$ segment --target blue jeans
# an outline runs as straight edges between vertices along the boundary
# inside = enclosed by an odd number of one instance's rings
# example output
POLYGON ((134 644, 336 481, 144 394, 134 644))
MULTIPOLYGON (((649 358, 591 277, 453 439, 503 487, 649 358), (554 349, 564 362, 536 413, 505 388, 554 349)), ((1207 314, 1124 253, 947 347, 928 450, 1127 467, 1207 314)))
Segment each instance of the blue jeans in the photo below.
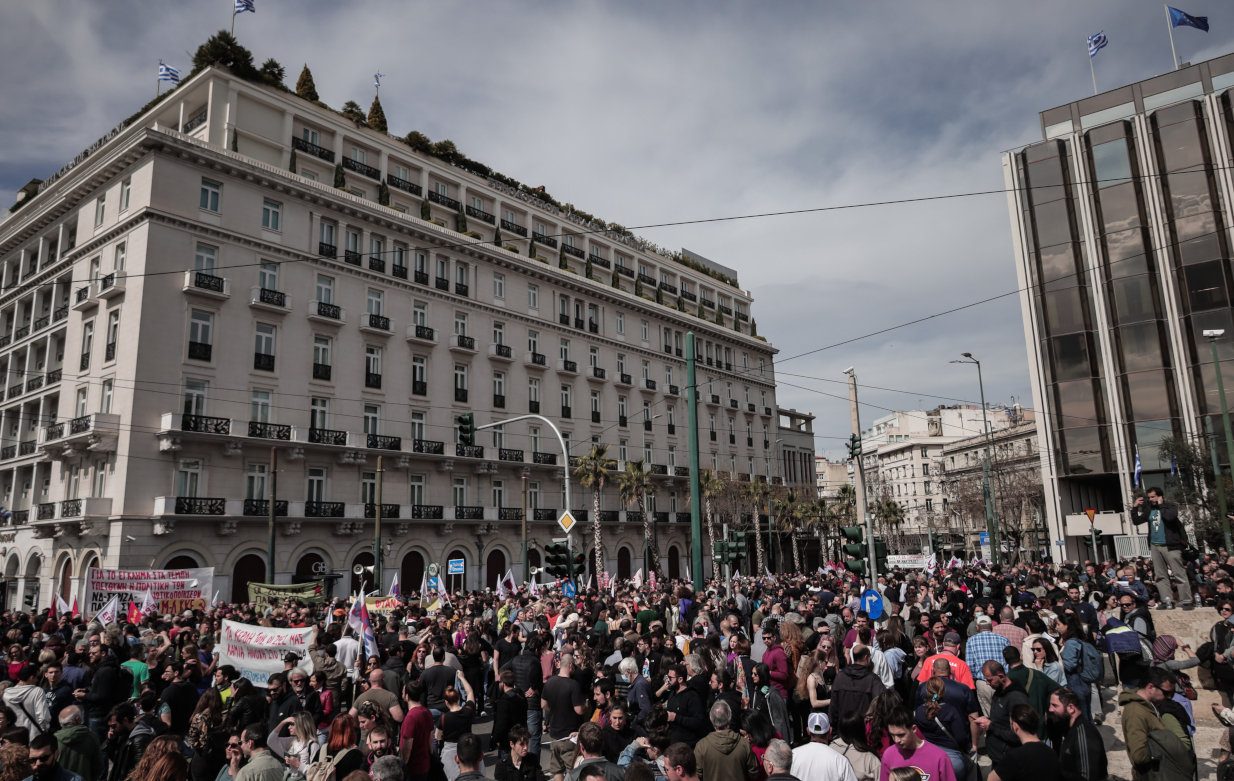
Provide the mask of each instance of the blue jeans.
POLYGON ((538 757, 540 749, 542 734, 542 712, 537 702, 535 707, 529 707, 527 715, 527 728, 530 734, 529 747, 529 753, 538 757))
POLYGON ((1076 694, 1080 704, 1081 713, 1084 718, 1090 722, 1093 721, 1091 713, 1091 685, 1081 679, 1080 675, 1073 673, 1066 673, 1067 687, 1076 694))
POLYGON ((961 751, 953 749, 944 748, 940 746, 950 759, 953 769, 957 781, 965 781, 968 777, 970 766, 968 760, 961 751))
POLYGON ((101 744, 106 744, 109 728, 106 717, 100 718, 90 717, 88 727, 99 739, 101 744))

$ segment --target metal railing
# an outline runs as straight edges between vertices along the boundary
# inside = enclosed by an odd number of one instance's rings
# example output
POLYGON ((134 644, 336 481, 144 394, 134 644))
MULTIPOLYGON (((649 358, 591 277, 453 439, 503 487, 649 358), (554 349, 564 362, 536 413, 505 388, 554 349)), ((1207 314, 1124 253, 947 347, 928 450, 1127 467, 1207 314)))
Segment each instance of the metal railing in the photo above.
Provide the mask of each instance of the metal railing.
POLYGON ((312 373, 313 379, 325 381, 330 381, 332 374, 332 367, 328 364, 313 363, 312 373))
MULTIPOLYGON (((395 503, 381 503, 381 512, 383 519, 398 519, 400 512, 400 506, 395 503)), ((377 503, 365 503, 364 516, 367 519, 374 519, 377 515, 377 503)))
POLYGON ((401 438, 399 437, 374 434, 368 434, 366 444, 368 448, 373 449, 388 450, 397 451, 401 450, 401 438))
POLYGON ((180 515, 224 515, 226 511, 226 499, 220 498, 178 497, 175 500, 174 513, 180 515))
POLYGON ((286 441, 291 439, 291 425, 274 424, 266 422, 250 421, 248 424, 248 436, 255 438, 272 439, 286 441))
MULTIPOLYGON (((243 503, 243 516, 269 517, 269 500, 263 499, 245 499, 243 503)), ((289 512, 289 504, 288 500, 275 500, 275 516, 288 516, 289 512)))
POLYGON ((319 444, 343 446, 347 445, 347 432, 345 431, 316 428, 310 428, 308 434, 308 441, 312 444, 319 444))
POLYGON ((264 288, 259 289, 259 303, 280 307, 286 307, 286 298, 285 293, 275 290, 264 288))
POLYGON ((337 246, 323 242, 319 242, 319 255, 326 257, 333 258, 337 257, 337 246))
POLYGON ((527 237, 527 228, 516 224, 507 220, 503 219, 500 222, 500 226, 503 230, 507 230, 523 237, 527 237))
POLYGON ((524 459, 524 451, 520 449, 499 448, 499 460, 505 461, 522 462, 524 459))
POLYGON ((456 447, 456 457, 484 458, 484 446, 471 446, 459 444, 456 447))
POLYGON ((393 175, 394 174, 387 174, 386 181, 389 186, 398 189, 419 197, 422 193, 422 188, 417 184, 393 175))
POLYGON ((417 439, 413 441, 413 453, 432 455, 444 455, 444 443, 439 441, 432 441, 417 439))
POLYGON ((533 463, 539 465, 551 465, 555 466, 557 463, 557 456, 555 453, 535 452, 533 454, 533 463))
POLYGON ((254 370, 273 371, 275 364, 275 356, 263 353, 254 353, 254 370))
POLYGON ((541 508, 535 508, 533 511, 533 521, 557 521, 558 513, 556 509, 541 508))
POLYGON ((307 501, 304 506, 305 517, 336 518, 341 518, 345 516, 345 504, 341 502, 307 501))
MULTIPOLYGON (((326 161, 333 163, 335 155, 333 151, 304 140, 302 138, 292 137, 292 148, 302 151, 326 161)), ((199 116, 204 117, 205 112, 199 116)))
POLYGON ((342 163, 344 168, 361 174, 370 178, 381 181, 381 172, 376 168, 352 159, 344 157, 342 163))
POLYGON ((432 327, 421 325, 415 325, 415 338, 430 340, 435 340, 435 331, 432 327))
POLYGON ((221 277, 216 276, 200 271, 194 273, 194 287, 219 293, 223 293, 225 288, 225 279, 221 277))
POLYGON ((473 506, 455 506, 455 520, 483 520, 483 507, 473 506))
POLYGON ((459 211, 460 204, 458 201, 435 191, 429 191, 428 196, 429 201, 442 205, 452 210, 459 211))
POLYGON ((365 372, 365 388, 381 389, 382 385, 382 375, 371 372, 365 372))
POLYGON ((496 220, 495 216, 482 210, 472 206, 467 206, 465 212, 467 216, 479 219, 490 224, 495 224, 496 220))
POLYGON ((443 520, 443 506, 429 505, 418 505, 412 505, 412 519, 417 520, 443 520))

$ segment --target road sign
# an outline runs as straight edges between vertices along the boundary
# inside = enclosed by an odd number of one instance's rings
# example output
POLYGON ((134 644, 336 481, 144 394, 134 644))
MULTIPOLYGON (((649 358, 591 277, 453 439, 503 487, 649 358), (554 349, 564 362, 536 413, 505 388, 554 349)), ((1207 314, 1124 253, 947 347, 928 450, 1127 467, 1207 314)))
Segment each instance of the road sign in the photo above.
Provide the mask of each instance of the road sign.
POLYGON ((464 573, 465 559, 456 559, 454 560, 449 560, 447 572, 448 575, 463 575, 464 573))
POLYGON ((428 578, 428 588, 434 590, 438 589, 438 578, 435 576, 428 578))
POLYGON ((1065 541, 1063 540, 1057 540, 1056 539, 1055 544, 1060 547, 1065 546, 1065 541))
POLYGON ((439 568, 436 562, 430 562, 427 569, 428 574, 430 578, 435 578, 439 572, 439 568))
POLYGON ((990 543, 989 532, 981 532, 979 535, 979 544, 983 546, 988 546, 990 543))
POLYGON ((559 525, 567 535, 576 523, 576 520, 568 510, 565 510, 558 520, 559 525))
POLYGON ((860 602, 862 610, 866 612, 871 620, 877 620, 881 618, 884 610, 882 597, 876 590, 871 589, 862 593, 860 602))
POLYGON ((567 580, 563 583, 562 590, 563 596, 569 599, 575 598, 576 593, 576 587, 573 581, 567 580))

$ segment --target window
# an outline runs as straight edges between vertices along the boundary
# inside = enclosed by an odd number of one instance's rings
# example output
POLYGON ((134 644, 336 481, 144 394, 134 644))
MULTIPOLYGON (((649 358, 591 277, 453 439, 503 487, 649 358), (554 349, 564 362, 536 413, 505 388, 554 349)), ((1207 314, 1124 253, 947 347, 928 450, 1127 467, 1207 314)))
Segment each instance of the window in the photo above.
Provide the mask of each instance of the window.
POLYGON ((594 347, 589 347, 589 363, 590 367, 594 368, 598 367, 598 348, 594 347))
POLYGON ((533 354, 538 354, 538 332, 528 330, 528 349, 533 354))
POLYGON ((750 390, 749 386, 744 386, 744 396, 746 404, 750 403, 750 390))
POLYGON ((625 358, 624 354, 618 353, 617 356, 617 370, 619 374, 625 374, 625 358))
POLYGON ((358 254, 360 249, 359 246, 360 234, 349 230, 345 232, 345 250, 358 254))
POLYGON ((213 313, 205 312, 198 310, 193 310, 191 315, 190 332, 190 342, 206 345, 212 345, 213 313))
POLYGON ((714 434, 716 431, 716 416, 713 414, 709 414, 709 428, 710 432, 714 434))
POLYGON ((194 270, 212 275, 216 266, 217 249, 213 247, 201 244, 197 244, 195 253, 194 264, 194 270))
POLYGON ((538 286, 533 284, 528 285, 528 307, 534 309, 539 309, 538 298, 538 286))
POLYGON ((121 183, 120 190, 120 203, 119 210, 122 212, 129 208, 131 196, 131 179, 126 179, 121 183))
POLYGON ((409 169, 407 167, 396 165, 395 167, 395 176, 406 181, 410 181, 411 177, 409 169))
POLYGON ((351 157, 353 161, 363 164, 366 164, 367 156, 366 150, 353 146, 351 149, 351 157))
POLYGON ((413 324, 417 326, 427 327, 427 303, 417 301, 413 303, 413 324))
POLYGON ((299 172, 299 175, 309 180, 316 181, 318 180, 318 175, 306 169, 302 168, 299 172))
POLYGON ((759 368, 760 376, 765 376, 765 362, 763 358, 759 358, 759 368))
POLYGON ((645 380, 651 380, 650 371, 650 365, 649 361, 642 361, 642 378, 645 380))
POLYGON ((572 387, 568 385, 561 385, 561 404, 563 409, 572 407, 571 401, 572 397, 572 387))
POLYGON ((327 470, 324 468, 310 468, 308 471, 308 480, 306 501, 313 502, 325 502, 326 488, 327 470))
POLYGON ((596 413, 600 413, 600 393, 594 390, 590 392, 591 408, 591 412, 596 413))
POLYGON ((262 228, 274 231, 281 231, 281 204, 268 200, 264 200, 262 211, 262 228))
POLYGON ((673 384, 673 369, 671 365, 665 365, 665 382, 668 386, 673 384))
POLYGON ((264 289, 278 291, 278 264, 266 261, 262 261, 259 266, 259 286, 264 289))
POLYGON ((122 242, 116 245, 113 260, 113 270, 120 271, 125 270, 127 251, 127 246, 126 242, 122 242))
POLYGON ((365 404, 363 411, 363 433, 376 435, 380 434, 380 418, 379 407, 376 405, 365 404))
MULTIPOLYGON (((184 414, 196 416, 205 415, 206 411, 207 391, 208 387, 206 382, 198 380, 186 380, 184 392, 183 410, 184 414)), ((84 389, 78 393, 83 394, 84 389)))
POLYGON ((264 463, 250 463, 246 471, 246 500, 265 499, 267 495, 267 487, 268 464, 264 463))
POLYGON ((493 393, 497 396, 505 396, 505 382, 506 378, 504 372, 495 372, 493 376, 493 393))
POLYGON ((409 477, 410 499, 412 505, 425 505, 425 477, 422 475, 412 475, 409 477))
POLYGON ((499 450, 505 448, 504 426, 499 425, 492 428, 493 436, 493 447, 499 450))
POLYGON ((563 318, 569 318, 569 300, 566 296, 559 297, 559 315, 563 318))
POLYGON ((406 254, 406 248, 396 245, 393 249, 393 266, 404 269, 403 273, 405 278, 406 254))
POLYGON ((492 503, 494 507, 500 508, 505 506, 505 498, 504 481, 495 479, 492 482, 492 503))
POLYGON ((318 131, 305 127, 302 130, 302 139, 306 142, 318 146, 320 140, 318 131))
POLYGON ((619 440, 619 449, 618 453, 620 461, 625 462, 629 460, 628 455, 628 441, 623 439, 624 440, 619 440))
POLYGON ((467 285, 468 277, 468 266, 465 264, 460 262, 455 265, 456 275, 456 284, 461 285, 467 285))
POLYGON ((384 242, 382 239, 375 237, 370 237, 370 241, 369 254, 371 259, 379 261, 383 260, 384 256, 384 242))
POLYGON ((330 337, 315 336, 313 352, 314 363, 324 366, 331 366, 331 361, 332 344, 330 337))
POLYGON ((254 422, 265 423, 270 423, 270 414, 272 406, 271 399, 272 393, 267 390, 253 390, 251 396, 251 415, 250 420, 254 422))
POLYGON ((457 364, 454 367, 454 371, 455 389, 467 390, 467 365, 457 364))
POLYGON ((444 196, 448 196, 448 189, 446 184, 437 181, 434 185, 435 191, 440 195, 444 196))
POLYGON ((560 358, 563 360, 570 360, 570 339, 561 338, 560 341, 560 358))
MULTIPOLYGON (((668 466, 671 468, 676 466, 676 453, 675 446, 670 445, 668 448, 668 466)), ((675 494, 673 494, 673 498, 675 501, 675 494)))
POLYGON ((209 211, 219 213, 220 185, 203 179, 201 183, 199 208, 209 211))
POLYGON ((335 225, 325 222, 320 223, 320 243, 333 246, 335 245, 335 225))
POLYGON ((504 299, 505 295, 505 278, 503 274, 495 274, 493 276, 493 293, 495 298, 504 299))
MULTIPOLYGON (((413 356, 412 363, 412 378, 414 383, 426 383, 426 359, 422 356, 413 356)), ((413 415, 420 413, 413 413, 413 415)))
POLYGON ((454 326, 455 324, 455 334, 461 336, 467 336, 467 313, 456 312, 454 326))
POLYGON ((540 509, 540 504, 541 488, 539 482, 528 482, 528 505, 530 509, 540 509))
MULTIPOLYGON (((84 387, 77 389, 76 396, 74 417, 82 417, 86 414, 87 406, 87 395, 88 389, 84 387)), ((31 427, 35 424, 32 418, 31 427)), ((15 428, 16 431, 16 423, 15 428)))
POLYGON ((436 278, 448 281, 448 262, 446 258, 439 257, 437 260, 437 267, 436 278))
POLYGON ((426 417, 424 412, 413 411, 411 414, 411 435, 414 440, 426 440, 426 417))
POLYGON ((617 334, 624 334, 624 313, 618 311, 615 316, 615 326, 617 334))
POLYGON ((494 323, 493 328, 493 340, 496 345, 505 345, 504 337, 505 335, 505 327, 503 323, 494 323))
POLYGON ((382 351, 380 347, 370 346, 365 347, 366 373, 373 375, 381 375, 382 371, 382 351))
POLYGON ((105 194, 101 194, 96 202, 96 205, 94 223, 95 227, 101 226, 104 220, 105 206, 105 194))
POLYGON ((533 452, 542 452, 541 447, 541 436, 539 427, 534 426, 529 428, 529 439, 532 451, 533 452))
POLYGON ((731 401, 733 398, 733 386, 732 382, 726 382, 726 388, 727 398, 731 401))
MULTIPOLYGON (((453 501, 455 506, 466 506, 466 496, 467 480, 463 477, 454 477, 452 483, 453 501)), ((439 187, 444 187, 444 185, 439 185, 439 187)))
POLYGON ((111 350, 114 358, 114 349, 113 345, 117 344, 120 314, 118 310, 109 313, 107 331, 106 337, 108 346, 111 350))
POLYGON ((529 381, 528 392, 529 390, 529 401, 534 402, 540 402, 540 380, 532 377, 529 381))
POLYGON ((641 320, 641 339, 644 341, 648 341, 649 337, 649 328, 647 320, 641 320))
POLYGON ((114 380, 108 379, 102 382, 100 413, 108 414, 111 412, 113 399, 114 387, 114 380))
POLYGON ((380 290, 370 289, 367 292, 367 310, 369 314, 380 316, 383 314, 384 293, 380 290))
POLYGON ((670 405, 666 407, 667 417, 667 424, 670 426, 675 426, 675 407, 670 405))
POLYGON ((334 282, 333 278, 323 275, 317 275, 316 288, 317 302, 328 304, 333 304, 333 298, 334 282))
POLYGON ((178 465, 176 492, 176 496, 193 498, 198 496, 199 487, 201 476, 201 462, 197 460, 181 460, 178 465))
POLYGON ((103 497, 106 493, 106 480, 108 465, 106 460, 95 462, 94 473, 94 481, 93 485, 92 496, 97 497, 103 497))
POLYGON ((327 429, 329 421, 329 398, 314 397, 311 399, 310 412, 310 428, 315 429, 327 429))

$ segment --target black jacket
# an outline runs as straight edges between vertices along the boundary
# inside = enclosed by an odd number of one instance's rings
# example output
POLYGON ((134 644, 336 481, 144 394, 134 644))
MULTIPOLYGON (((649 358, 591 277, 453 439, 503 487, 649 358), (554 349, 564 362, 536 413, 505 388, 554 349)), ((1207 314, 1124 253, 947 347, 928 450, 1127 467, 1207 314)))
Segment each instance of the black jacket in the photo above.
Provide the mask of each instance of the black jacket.
POLYGON ((1095 781, 1108 778, 1107 758, 1102 737, 1095 725, 1081 717, 1077 720, 1062 740, 1059 752, 1060 770, 1060 778, 1064 781, 1095 781))
POLYGON ((266 718, 267 702, 258 695, 254 694, 241 698, 232 698, 231 703, 231 714, 232 728, 238 732, 250 725, 262 722, 266 718))
POLYGON ((672 693, 665 702, 667 713, 675 715, 669 723, 669 743, 685 742, 691 746, 706 734, 708 722, 703 706, 696 692, 688 687, 672 693))
POLYGON ((82 701, 91 719, 105 719, 113 706, 131 697, 131 689, 125 691, 132 683, 127 677, 121 675, 120 663, 111 653, 99 663, 94 672, 90 687, 82 701))
POLYGON ((866 665, 850 664, 837 674, 832 690, 832 695, 829 707, 829 716, 831 723, 836 724, 842 715, 849 713, 866 713, 871 702, 886 689, 880 678, 866 665))
POLYGON ((147 718, 138 719, 133 730, 121 741, 109 740, 107 746, 108 757, 112 762, 106 781, 124 781, 136 767, 146 749, 157 735, 156 731, 147 718))
POLYGON ((283 698, 276 701, 271 701, 268 708, 267 724, 271 730, 283 721, 283 720, 304 709, 300 702, 298 697, 289 691, 285 691, 283 698))
POLYGON ((1022 744, 1010 726, 1010 711, 1015 704, 1031 705, 1026 690, 1018 682, 1012 681, 1000 692, 995 692, 991 702, 989 718, 991 723, 986 736, 987 749, 993 765, 1001 763, 1007 751, 1022 744))
POLYGON ((639 734, 634 727, 628 725, 625 730, 619 732, 610 724, 603 728, 602 732, 604 743, 604 755, 608 761, 616 763, 622 753, 639 734))
POLYGON ((527 701, 524 695, 515 688, 504 693, 493 702, 493 719, 491 748, 501 747, 504 751, 509 749, 509 741, 508 736, 510 728, 517 724, 526 727, 527 723, 528 710, 527 701))
POLYGON ((503 665, 500 669, 512 669, 515 676, 514 690, 524 694, 530 689, 538 693, 533 697, 527 698, 529 703, 534 703, 533 707, 539 707, 539 694, 543 689, 544 684, 542 667, 538 656, 524 652, 516 656, 503 665))
MULTIPOLYGON (((301 703, 301 710, 309 712, 312 716, 315 724, 321 723, 322 718, 323 708, 320 694, 306 686, 307 692, 301 703)), ((274 725, 270 725, 272 729, 274 725)), ((402 688, 397 691, 402 691, 402 688)), ((298 701, 301 698, 297 697, 298 701)))
MULTIPOLYGON (((1181 550, 1187 546, 1187 538, 1182 525, 1178 518, 1178 509, 1176 504, 1169 502, 1164 502, 1158 507, 1152 505, 1146 501, 1144 505, 1132 509, 1131 518, 1133 525, 1137 526, 1149 523, 1151 511, 1155 509, 1160 510, 1166 545, 1171 550, 1181 550)), ((1151 528, 1149 532, 1151 540, 1151 528)))
POLYGON ((541 771, 539 762, 534 755, 528 754, 519 768, 515 768, 511 757, 507 756, 499 760, 495 768, 494 778, 498 781, 540 781, 544 777, 541 771))
POLYGON ((74 702, 72 685, 62 680, 55 688, 47 692, 47 703, 50 711, 52 730, 54 732, 60 730, 59 713, 74 702))

